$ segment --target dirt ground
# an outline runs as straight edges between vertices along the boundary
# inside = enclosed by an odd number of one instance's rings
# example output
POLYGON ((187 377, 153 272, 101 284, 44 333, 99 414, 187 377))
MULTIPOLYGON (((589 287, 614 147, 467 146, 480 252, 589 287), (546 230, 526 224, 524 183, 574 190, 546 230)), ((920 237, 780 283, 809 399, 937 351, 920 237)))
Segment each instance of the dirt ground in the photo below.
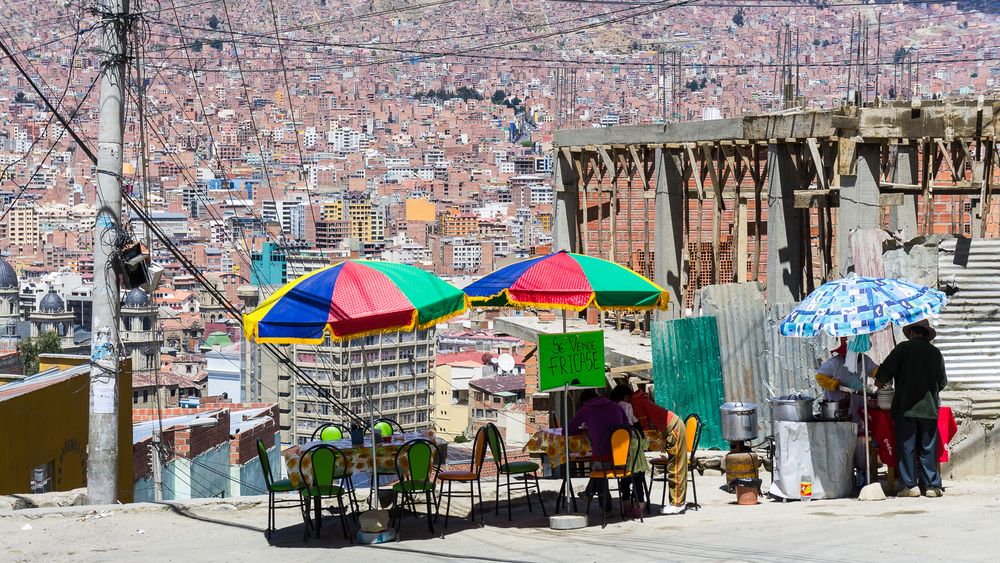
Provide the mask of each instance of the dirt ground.
MULTIPOLYGON (((488 511, 485 528, 471 524, 465 516, 469 501, 457 502, 460 518, 452 518, 442 540, 443 518, 434 536, 428 531, 426 519, 405 515, 401 541, 375 546, 350 545, 342 536, 338 518, 326 516, 321 537, 303 541, 303 524, 297 508, 278 511, 278 529, 269 542, 265 537, 266 502, 257 497, 192 501, 186 503, 40 509, 0 513, 0 559, 7 561, 317 561, 321 560, 380 561, 463 559, 479 561, 728 561, 996 561, 1000 552, 1000 479, 950 481, 944 498, 888 499, 877 503, 847 499, 784 503, 764 500, 756 506, 736 506, 734 497, 719 490, 722 477, 706 475, 697 482, 702 509, 675 516, 655 515, 642 521, 619 522, 617 517, 603 530, 595 509, 589 528, 572 531, 551 531, 535 503, 532 514, 518 494, 512 522, 508 522, 503 505, 499 516, 492 515, 493 482, 483 482, 488 511)), ((547 506, 551 512, 558 481, 543 481, 547 506)), ((659 483, 652 493, 659 500, 659 483)))

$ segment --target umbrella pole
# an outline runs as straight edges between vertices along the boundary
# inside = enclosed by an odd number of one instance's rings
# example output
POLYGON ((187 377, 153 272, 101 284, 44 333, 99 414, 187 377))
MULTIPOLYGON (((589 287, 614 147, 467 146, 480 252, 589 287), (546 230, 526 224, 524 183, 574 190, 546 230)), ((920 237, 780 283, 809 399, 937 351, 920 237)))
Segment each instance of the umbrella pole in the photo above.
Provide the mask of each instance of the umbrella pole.
MULTIPOLYGON (((564 384, 563 394, 563 426, 565 454, 565 463, 564 468, 565 474, 564 499, 567 509, 570 505, 572 488, 570 483, 571 473, 569 439, 568 426, 568 400, 569 386, 568 382, 564 384)), ((575 509, 575 498, 572 498, 572 503, 575 509)))
MULTIPOLYGON (((567 508, 570 506, 570 497, 572 489, 570 482, 571 474, 568 423, 568 403, 569 383, 564 383, 563 396, 563 422, 564 444, 565 463, 564 467, 565 475, 565 483, 564 498, 567 508)), ((564 308, 562 311, 562 329, 564 334, 567 333, 567 313, 564 308)), ((572 501, 575 506, 575 497, 572 501)))
POLYGON ((362 336, 361 353, 362 351, 362 367, 364 374, 366 389, 369 401, 369 410, 372 438, 372 479, 369 497, 369 507, 377 510, 380 506, 378 499, 378 478, 377 441, 375 423, 375 416, 374 399, 372 394, 368 392, 370 389, 370 377, 367 368, 367 360, 364 340, 362 336))
POLYGON ((864 368, 864 354, 859 352, 858 361, 859 365, 858 370, 862 380, 863 398, 864 431, 865 443, 866 474, 865 485, 871 484, 871 467, 870 442, 868 412, 867 395, 867 375, 864 368))

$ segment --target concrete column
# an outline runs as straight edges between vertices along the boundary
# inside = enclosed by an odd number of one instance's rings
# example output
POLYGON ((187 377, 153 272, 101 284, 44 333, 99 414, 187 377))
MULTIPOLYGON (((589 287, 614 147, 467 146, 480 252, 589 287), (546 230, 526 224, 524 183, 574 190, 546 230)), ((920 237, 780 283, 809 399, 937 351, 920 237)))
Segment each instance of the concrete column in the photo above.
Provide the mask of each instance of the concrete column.
POLYGON ((802 298, 802 212, 794 206, 794 192, 799 186, 796 170, 787 146, 783 144, 769 144, 768 148, 767 167, 768 197, 767 254, 766 271, 767 279, 766 300, 770 304, 796 302, 802 298))
POLYGON ((846 275, 849 271, 853 271, 850 248, 850 232, 860 229, 873 229, 879 227, 880 202, 879 195, 879 181, 881 166, 881 145, 872 143, 858 143, 856 147, 857 160, 855 176, 846 175, 841 177, 840 202, 838 221, 838 261, 841 275, 846 275))
POLYGON ((684 238, 683 232, 684 204, 684 192, 687 187, 683 172, 682 151, 657 148, 655 152, 655 169, 654 240, 654 281, 669 291, 670 297, 670 307, 665 315, 670 318, 677 318, 682 315, 683 267, 682 261, 684 238))
MULTIPOLYGON (((890 206, 889 211, 889 226, 890 230, 899 232, 901 237, 904 241, 914 237, 918 234, 917 215, 917 195, 905 194, 903 198, 903 204, 899 206, 890 206)), ((910 184, 919 184, 918 167, 918 151, 916 145, 898 145, 893 179, 893 183, 910 184)))
POLYGON ((564 250, 572 252, 579 252, 578 232, 580 219, 579 212, 579 177, 571 161, 560 152, 556 159, 554 184, 555 196, 555 203, 553 227, 554 251, 564 250))

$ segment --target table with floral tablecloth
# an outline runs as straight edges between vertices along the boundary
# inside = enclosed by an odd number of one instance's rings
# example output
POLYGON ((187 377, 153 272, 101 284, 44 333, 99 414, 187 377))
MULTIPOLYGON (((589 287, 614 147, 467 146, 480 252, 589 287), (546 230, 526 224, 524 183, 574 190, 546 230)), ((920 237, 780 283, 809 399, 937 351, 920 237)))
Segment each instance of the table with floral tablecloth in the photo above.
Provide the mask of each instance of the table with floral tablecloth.
MULTIPOLYGON (((536 432, 522 450, 529 453, 543 453, 547 455, 550 466, 554 468, 563 465, 565 461, 565 438, 560 428, 553 428, 536 432)), ((591 443, 586 434, 576 434, 569 437, 569 447, 571 458, 575 455, 585 456, 591 453, 591 443)), ((644 432, 649 444, 647 451, 661 451, 665 448, 666 442, 664 435, 659 431, 650 429, 644 432)))
MULTIPOLYGON (((311 485, 313 476, 310 459, 301 460, 301 454, 317 444, 328 444, 339 449, 344 453, 348 466, 353 473, 372 472, 372 448, 369 436, 363 445, 353 445, 349 439, 333 441, 314 440, 298 446, 292 446, 283 452, 288 477, 295 489, 302 488, 301 475, 305 475, 307 483, 311 485)), ((434 431, 429 430, 413 433, 407 433, 401 436, 393 436, 390 441, 378 444, 376 448, 378 471, 380 475, 396 475, 395 463, 397 451, 408 441, 419 438, 434 441, 434 431)), ((399 464, 405 468, 407 462, 404 457, 399 464)))

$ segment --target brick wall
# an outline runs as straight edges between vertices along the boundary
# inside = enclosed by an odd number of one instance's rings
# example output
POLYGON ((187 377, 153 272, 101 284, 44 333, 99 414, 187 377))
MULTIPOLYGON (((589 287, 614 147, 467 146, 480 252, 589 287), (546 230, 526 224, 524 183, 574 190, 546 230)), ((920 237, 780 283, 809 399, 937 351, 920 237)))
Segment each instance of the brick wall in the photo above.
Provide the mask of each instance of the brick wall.
MULTIPOLYGON (((194 408, 165 408, 160 410, 159 417, 164 418, 204 413, 215 411, 221 409, 227 409, 244 410, 277 406, 275 403, 256 402, 246 403, 218 402, 210 402, 194 408)), ((151 408, 133 408, 133 423, 155 420, 157 417, 157 409, 151 408)))
POLYGON ((264 423, 251 429, 245 430, 232 437, 230 444, 230 464, 235 465, 243 465, 257 456, 256 442, 258 438, 262 440, 266 448, 269 449, 274 446, 275 434, 278 430, 279 413, 276 403, 268 411, 258 417, 265 419, 264 423))
POLYGON ((190 459, 194 458, 206 451, 229 441, 230 419, 230 410, 222 410, 216 416, 218 424, 202 427, 197 426, 184 429, 177 429, 175 450, 179 456, 190 459))

